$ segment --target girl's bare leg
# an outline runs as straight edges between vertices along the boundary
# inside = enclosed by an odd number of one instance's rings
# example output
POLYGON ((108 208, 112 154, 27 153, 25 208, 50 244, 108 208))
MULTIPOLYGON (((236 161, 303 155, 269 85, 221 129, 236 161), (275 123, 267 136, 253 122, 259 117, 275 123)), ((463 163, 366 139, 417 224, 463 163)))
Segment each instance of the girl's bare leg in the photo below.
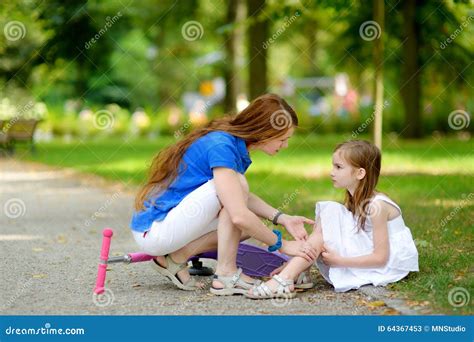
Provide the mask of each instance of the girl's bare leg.
MULTIPOLYGON (((306 259, 299 257, 293 257, 281 271, 279 274, 282 278, 295 281, 301 272, 302 272, 309 268, 313 263, 306 260, 306 259)), ((320 219, 318 219, 316 223, 315 228, 313 232, 309 237, 307 241, 316 249, 318 256, 322 252, 323 246, 323 239, 320 219)), ((273 290, 277 288, 277 283, 275 280, 271 279, 265 283, 273 290)), ((293 288, 290 289, 293 290, 293 288)))

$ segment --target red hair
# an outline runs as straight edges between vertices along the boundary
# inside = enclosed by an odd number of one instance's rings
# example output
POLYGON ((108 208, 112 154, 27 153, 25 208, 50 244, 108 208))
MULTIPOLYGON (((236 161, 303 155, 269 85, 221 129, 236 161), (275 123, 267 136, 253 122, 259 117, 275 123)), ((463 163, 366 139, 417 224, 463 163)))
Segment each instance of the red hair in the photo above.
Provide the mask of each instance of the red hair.
POLYGON ((257 98, 253 101, 241 112, 234 116, 227 116, 211 121, 207 126, 194 130, 177 143, 166 148, 161 151, 154 157, 149 170, 147 180, 138 193, 135 200, 135 209, 138 211, 144 209, 144 202, 152 197, 162 190, 167 188, 178 175, 178 170, 184 154, 189 146, 196 140, 210 132, 217 131, 222 131, 230 133, 232 135, 243 139, 248 145, 265 142, 281 136, 285 135, 290 128, 298 125, 298 119, 296 114, 292 107, 283 99, 277 95, 273 94, 266 94, 257 98))

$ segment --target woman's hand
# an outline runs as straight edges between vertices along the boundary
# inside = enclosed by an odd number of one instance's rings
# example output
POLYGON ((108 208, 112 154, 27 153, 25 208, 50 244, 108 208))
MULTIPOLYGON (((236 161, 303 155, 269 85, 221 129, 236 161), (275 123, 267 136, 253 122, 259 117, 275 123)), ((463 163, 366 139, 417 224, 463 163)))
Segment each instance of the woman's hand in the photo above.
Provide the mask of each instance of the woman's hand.
POLYGON ((342 256, 341 256, 334 250, 327 247, 327 245, 324 245, 322 254, 321 255, 324 263, 329 266, 336 267, 341 267, 342 265, 342 256))
POLYGON ((316 224, 313 220, 300 216, 291 216, 283 214, 280 217, 278 221, 282 224, 291 235, 297 240, 304 241, 308 239, 308 234, 303 224, 316 224))
POLYGON ((282 240, 282 246, 279 251, 290 256, 297 256, 301 257, 305 259, 309 262, 314 262, 318 256, 317 252, 308 242, 304 241, 294 241, 282 240))

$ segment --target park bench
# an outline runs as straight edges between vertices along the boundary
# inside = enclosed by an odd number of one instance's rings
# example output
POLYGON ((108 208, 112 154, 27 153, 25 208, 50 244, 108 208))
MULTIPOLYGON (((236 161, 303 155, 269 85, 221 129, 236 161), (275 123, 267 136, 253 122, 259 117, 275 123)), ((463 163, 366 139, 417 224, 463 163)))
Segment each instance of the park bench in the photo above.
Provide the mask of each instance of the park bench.
POLYGON ((33 138, 35 130, 37 126, 40 121, 33 119, 17 119, 13 119, 8 121, 0 120, 0 149, 5 151, 10 155, 14 154, 15 149, 15 145, 19 143, 23 143, 28 144, 32 153, 35 153, 35 149, 34 142, 33 138))

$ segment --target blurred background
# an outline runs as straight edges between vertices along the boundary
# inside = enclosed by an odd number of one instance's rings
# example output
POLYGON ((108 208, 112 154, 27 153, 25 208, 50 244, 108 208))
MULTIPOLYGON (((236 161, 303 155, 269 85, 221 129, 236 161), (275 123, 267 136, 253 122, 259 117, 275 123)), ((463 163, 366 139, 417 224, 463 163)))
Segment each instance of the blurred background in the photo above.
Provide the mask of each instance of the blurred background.
POLYGON ((275 92, 286 98, 296 109, 301 121, 301 134, 340 133, 371 134, 376 108, 383 112, 383 133, 412 138, 448 133, 466 136, 474 128, 469 123, 474 104, 472 63, 474 59, 474 7, 472 1, 380 1, 377 9, 377 2, 354 1, 240 0, 216 1, 194 0, 185 1, 73 0, 11 0, 0 3, 0 116, 0 120, 23 118, 40 120, 34 134, 35 141, 93 139, 107 136, 156 138, 165 135, 177 137, 215 117, 241 110, 252 99, 265 92, 275 92), (383 100, 376 107, 374 93, 377 76, 383 81, 383 100))
MULTIPOLYGON (((375 0, 371 1, 241 0, 131 0, 0 0, 0 175, 3 212, 0 227, 18 237, 18 231, 51 237, 29 246, 5 242, 0 250, 14 256, 22 245, 21 255, 30 255, 32 262, 5 262, 16 267, 33 265, 37 274, 37 251, 52 251, 51 259, 67 250, 82 267, 85 254, 95 267, 96 248, 102 228, 113 226, 127 250, 132 248, 128 226, 137 186, 144 182, 150 162, 157 152, 213 118, 240 111, 254 98, 269 91, 282 95, 297 111, 301 125, 290 142, 290 147, 272 158, 257 152, 252 154, 253 163, 246 175, 252 191, 282 211, 313 217, 315 201, 344 199, 342 190, 333 188, 329 178, 332 151, 337 143, 352 138, 368 139, 383 147, 383 165, 379 188, 402 206, 404 218, 412 232, 420 255, 420 271, 389 287, 410 306, 424 313, 472 314, 473 281, 474 161, 471 117, 474 107, 474 1, 375 0), (80 171, 72 176, 87 181, 92 174, 99 175, 96 188, 83 187, 80 183, 67 181, 61 172, 44 171, 45 164, 60 169, 80 171), (121 190, 108 199, 99 190, 105 177, 121 190), (83 238, 83 249, 75 249, 83 238), (113 202, 124 207, 108 207, 113 202)), ((36 299, 54 281, 36 279, 37 290, 24 296, 34 301, 16 301, 28 311, 39 304, 36 299)), ((46 308, 58 292, 56 286, 49 287, 54 295, 44 297, 46 308)), ((13 278, 22 286, 29 279, 17 273, 13 278)), ((42 262, 45 274, 58 266, 42 262)), ((87 296, 68 296, 64 304, 83 297, 87 296)), ((0 235, 0 241, 11 241, 12 236, 0 235)), ((68 265, 63 274, 74 275, 68 265)), ((384 314, 397 314, 387 308, 384 314)))

